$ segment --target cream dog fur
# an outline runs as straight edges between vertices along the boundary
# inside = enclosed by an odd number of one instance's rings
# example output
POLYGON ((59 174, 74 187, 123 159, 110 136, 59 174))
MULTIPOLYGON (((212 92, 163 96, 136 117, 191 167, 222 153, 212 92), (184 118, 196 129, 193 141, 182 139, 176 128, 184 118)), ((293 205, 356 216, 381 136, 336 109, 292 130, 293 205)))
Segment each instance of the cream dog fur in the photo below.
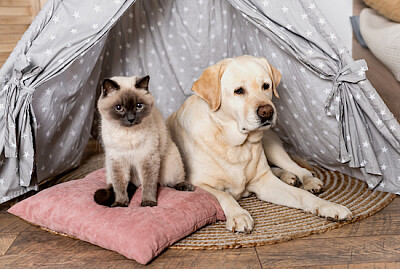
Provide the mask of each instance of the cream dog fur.
MULTIPOLYGON (((299 209, 334 220, 347 220, 352 218, 352 214, 346 207, 319 198, 305 190, 291 186, 281 181, 272 171, 267 160, 283 169, 295 174, 303 184, 304 189, 318 191, 322 188, 322 183, 307 170, 297 165, 286 153, 279 138, 272 130, 267 130, 276 122, 276 109, 271 100, 273 94, 278 97, 276 89, 281 77, 280 73, 264 59, 251 56, 242 56, 223 60, 216 64, 207 68, 191 88, 196 94, 187 99, 179 109, 167 119, 167 123, 173 138, 183 156, 188 179, 191 183, 208 191, 217 198, 226 216, 226 226, 227 230, 249 233, 253 227, 253 220, 249 212, 240 207, 237 200, 254 192, 260 200, 299 209)), ((283 174, 280 169, 277 174, 283 174)))

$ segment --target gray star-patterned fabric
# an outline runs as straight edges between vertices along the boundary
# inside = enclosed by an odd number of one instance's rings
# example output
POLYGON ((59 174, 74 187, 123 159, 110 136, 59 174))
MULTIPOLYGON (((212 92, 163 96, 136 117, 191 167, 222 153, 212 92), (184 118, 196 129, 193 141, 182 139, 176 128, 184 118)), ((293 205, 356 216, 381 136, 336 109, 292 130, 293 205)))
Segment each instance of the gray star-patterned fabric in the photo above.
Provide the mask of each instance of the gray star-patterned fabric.
POLYGON ((156 98, 156 104, 166 117, 176 110, 191 93, 191 86, 205 68, 224 58, 246 54, 264 57, 282 73, 282 79, 278 89, 280 98, 275 100, 279 115, 275 130, 283 140, 288 150, 326 168, 339 171, 366 181, 369 187, 400 194, 400 126, 364 75, 367 69, 365 61, 354 61, 345 47, 312 0, 291 1, 243 0, 200 0, 196 1, 170 0, 99 0, 93 1, 61 0, 49 0, 22 38, 0 71, 0 203, 9 200, 37 187, 43 181, 77 166, 90 134, 96 100, 102 79, 116 75, 131 76, 151 75, 150 90, 156 98))

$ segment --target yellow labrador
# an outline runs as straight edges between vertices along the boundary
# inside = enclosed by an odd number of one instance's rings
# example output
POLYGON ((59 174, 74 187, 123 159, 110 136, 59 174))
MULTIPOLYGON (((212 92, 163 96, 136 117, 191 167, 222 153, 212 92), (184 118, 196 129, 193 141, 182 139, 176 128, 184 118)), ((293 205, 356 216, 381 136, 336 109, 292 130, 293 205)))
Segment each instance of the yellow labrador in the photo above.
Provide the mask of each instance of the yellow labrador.
MULTIPOLYGON (((207 68, 193 85, 192 89, 196 94, 187 99, 177 112, 171 115, 167 121, 172 137, 182 153, 189 181, 193 184, 206 190, 217 198, 226 216, 226 226, 228 230, 247 233, 253 229, 253 220, 249 212, 240 207, 237 200, 254 192, 261 200, 310 212, 319 216, 339 220, 347 220, 352 218, 352 214, 346 207, 319 198, 305 190, 291 186, 281 181, 272 171, 267 160, 281 168, 295 174, 307 190, 319 191, 323 184, 307 170, 297 165, 286 153, 279 138, 272 130, 268 130, 276 121, 276 110, 272 100, 273 93, 278 97, 276 89, 281 77, 280 73, 264 59, 250 56, 241 57, 225 59, 214 65, 207 68)), ((283 173, 280 169, 277 174, 283 173)))

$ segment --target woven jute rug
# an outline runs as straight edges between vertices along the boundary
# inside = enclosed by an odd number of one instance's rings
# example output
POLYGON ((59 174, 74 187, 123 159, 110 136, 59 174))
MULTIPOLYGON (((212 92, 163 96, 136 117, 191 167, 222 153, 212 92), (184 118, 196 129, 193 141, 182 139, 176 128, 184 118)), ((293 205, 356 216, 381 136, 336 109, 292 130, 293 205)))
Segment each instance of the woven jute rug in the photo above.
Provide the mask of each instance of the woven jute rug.
MULTIPOLYGON (((321 198, 347 206, 353 212, 354 217, 351 221, 343 222, 333 222, 299 210, 276 205, 262 201, 254 196, 242 199, 238 202, 242 207, 250 212, 254 220, 254 230, 248 235, 233 233, 225 229, 225 222, 219 222, 205 227, 171 246, 170 248, 177 249, 220 249, 258 246, 277 243, 331 230, 362 219, 372 215, 382 209, 394 199, 397 195, 369 190, 366 184, 361 181, 336 172, 329 171, 321 168, 314 168, 315 175, 325 183, 324 192, 317 196, 321 198)), ((93 150, 92 153, 85 157, 80 167, 52 181, 51 185, 72 180, 81 178, 90 173, 100 168, 104 167, 104 156, 102 152, 98 150, 93 150)), ((93 141, 92 149, 96 145, 93 141)))
POLYGON ((321 198, 347 206, 353 212, 354 217, 351 221, 343 222, 335 222, 327 220, 299 210, 276 205, 259 200, 256 196, 252 196, 240 200, 239 203, 243 208, 249 211, 254 220, 254 230, 249 234, 241 234, 235 233, 225 230, 225 222, 219 222, 205 227, 176 243, 169 248, 178 249, 221 249, 260 246, 277 243, 307 236, 313 234, 325 232, 365 218, 374 214, 389 204, 397 196, 393 194, 369 190, 366 183, 339 173, 330 171, 320 168, 313 168, 316 175, 325 183, 324 192, 317 196, 321 198))

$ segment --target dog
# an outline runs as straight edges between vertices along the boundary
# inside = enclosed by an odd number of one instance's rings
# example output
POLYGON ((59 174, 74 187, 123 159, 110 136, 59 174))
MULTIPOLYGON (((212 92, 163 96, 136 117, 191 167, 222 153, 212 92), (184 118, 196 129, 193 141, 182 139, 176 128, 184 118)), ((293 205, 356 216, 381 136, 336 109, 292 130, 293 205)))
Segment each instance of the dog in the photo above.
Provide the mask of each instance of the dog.
POLYGON ((226 216, 226 229, 235 232, 248 233, 252 231, 254 223, 250 213, 239 206, 237 200, 255 193, 258 198, 264 201, 293 208, 301 209, 321 217, 339 221, 352 219, 352 212, 344 206, 321 199, 308 191, 319 192, 322 188, 322 182, 309 171, 296 164, 284 149, 278 135, 269 129, 276 123, 277 112, 272 100, 273 95, 279 97, 277 90, 281 77, 280 72, 268 63, 266 59, 247 55, 234 58, 225 59, 205 69, 198 80, 191 86, 195 94, 185 101, 180 108, 167 119, 169 130, 183 157, 188 180, 194 185, 207 191, 217 198, 226 216), (303 189, 294 187, 296 176, 303 185, 303 189), (280 168, 271 169, 268 161, 280 168), (277 177, 280 176, 286 183, 277 177))

